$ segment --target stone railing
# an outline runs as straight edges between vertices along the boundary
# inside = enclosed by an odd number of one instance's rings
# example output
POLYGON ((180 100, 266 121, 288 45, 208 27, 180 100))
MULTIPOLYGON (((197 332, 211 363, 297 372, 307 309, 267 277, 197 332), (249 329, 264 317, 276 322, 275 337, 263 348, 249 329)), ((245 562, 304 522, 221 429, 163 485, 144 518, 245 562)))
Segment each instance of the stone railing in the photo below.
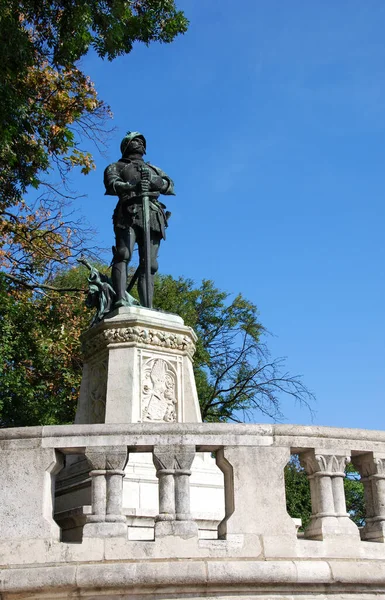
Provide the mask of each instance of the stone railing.
POLYGON ((212 597, 231 598, 237 595, 257 599, 316 598, 380 598, 385 594, 385 432, 279 425, 173 424, 84 425, 0 430, 2 486, 0 508, 0 599, 22 598, 91 598, 104 598, 150 595, 154 598, 212 597), (135 452, 151 452, 158 480, 159 508, 153 541, 132 541, 128 539, 126 517, 122 508, 122 486, 126 465, 135 452), (82 455, 88 462, 92 488, 91 503, 80 543, 62 542, 60 529, 54 518, 55 480, 63 465, 82 455), (218 539, 199 539, 197 525, 191 515, 189 494, 191 466, 196 452, 213 452, 224 477, 225 515, 218 527, 218 539), (312 517, 303 537, 298 537, 294 522, 286 511, 284 469, 292 453, 298 454, 310 480, 312 517), (367 517, 365 525, 360 531, 346 512, 343 480, 345 465, 350 459, 361 476, 364 487, 367 517))

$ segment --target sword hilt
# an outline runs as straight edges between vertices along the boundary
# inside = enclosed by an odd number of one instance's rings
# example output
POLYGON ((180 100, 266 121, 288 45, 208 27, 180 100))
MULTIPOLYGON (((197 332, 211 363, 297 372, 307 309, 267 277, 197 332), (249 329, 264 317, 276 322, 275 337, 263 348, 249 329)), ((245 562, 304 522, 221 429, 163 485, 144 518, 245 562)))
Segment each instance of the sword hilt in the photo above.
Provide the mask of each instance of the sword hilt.
POLYGON ((149 192, 150 186, 150 171, 148 167, 142 165, 141 170, 141 188, 142 194, 145 194, 149 192))

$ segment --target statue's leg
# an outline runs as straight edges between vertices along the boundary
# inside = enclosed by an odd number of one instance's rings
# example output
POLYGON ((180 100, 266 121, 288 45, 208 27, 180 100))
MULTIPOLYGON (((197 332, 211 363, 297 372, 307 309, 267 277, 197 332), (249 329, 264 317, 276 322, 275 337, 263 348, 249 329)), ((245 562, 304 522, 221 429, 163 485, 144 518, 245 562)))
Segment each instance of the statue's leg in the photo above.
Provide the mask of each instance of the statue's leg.
POLYGON ((123 305, 127 283, 127 267, 131 259, 136 239, 136 235, 133 228, 123 229, 115 227, 116 245, 113 258, 112 272, 111 273, 113 287, 116 294, 114 305, 123 305))
MULTIPOLYGON (((158 270, 158 262, 157 258, 160 244, 162 237, 160 232, 151 232, 150 256, 151 266, 151 274, 149 294, 149 304, 152 305, 154 286, 154 279, 155 275, 158 270)), ((146 290, 146 285, 144 263, 144 248, 142 243, 139 244, 140 272, 138 282, 138 291, 141 305, 145 306, 146 290)))

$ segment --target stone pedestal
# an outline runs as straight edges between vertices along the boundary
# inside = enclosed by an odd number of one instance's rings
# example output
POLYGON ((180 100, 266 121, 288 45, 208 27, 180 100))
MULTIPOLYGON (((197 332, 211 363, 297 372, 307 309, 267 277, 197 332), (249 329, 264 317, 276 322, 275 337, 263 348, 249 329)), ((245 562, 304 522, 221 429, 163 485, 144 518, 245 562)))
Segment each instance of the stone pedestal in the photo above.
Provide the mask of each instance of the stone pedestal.
POLYGON ((82 343, 84 358, 83 375, 77 412, 75 422, 79 424, 108 423, 160 422, 202 422, 192 366, 192 359, 195 349, 196 336, 191 328, 185 326, 181 317, 144 308, 134 307, 123 307, 114 311, 100 323, 83 334, 82 343))

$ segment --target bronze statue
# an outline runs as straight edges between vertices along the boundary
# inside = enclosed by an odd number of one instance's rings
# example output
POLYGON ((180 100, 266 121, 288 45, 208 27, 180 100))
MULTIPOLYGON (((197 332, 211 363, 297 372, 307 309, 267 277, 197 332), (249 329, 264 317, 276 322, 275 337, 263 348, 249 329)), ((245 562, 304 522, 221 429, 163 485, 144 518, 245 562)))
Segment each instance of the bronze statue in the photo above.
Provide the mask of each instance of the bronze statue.
POLYGON ((154 276, 158 269, 157 257, 160 243, 166 236, 165 231, 170 213, 165 211, 165 205, 158 200, 160 194, 167 195, 174 195, 173 181, 160 169, 149 163, 144 162, 143 157, 146 152, 146 139, 140 132, 128 132, 121 142, 121 158, 107 167, 104 174, 104 181, 107 195, 114 195, 119 197, 113 216, 113 222, 116 242, 113 248, 112 275, 112 282, 115 293, 114 307, 127 305, 126 297, 127 281, 127 267, 131 260, 134 247, 136 242, 139 250, 139 266, 128 291, 132 288, 133 283, 138 279, 138 289, 141 306, 152 308, 154 276))

